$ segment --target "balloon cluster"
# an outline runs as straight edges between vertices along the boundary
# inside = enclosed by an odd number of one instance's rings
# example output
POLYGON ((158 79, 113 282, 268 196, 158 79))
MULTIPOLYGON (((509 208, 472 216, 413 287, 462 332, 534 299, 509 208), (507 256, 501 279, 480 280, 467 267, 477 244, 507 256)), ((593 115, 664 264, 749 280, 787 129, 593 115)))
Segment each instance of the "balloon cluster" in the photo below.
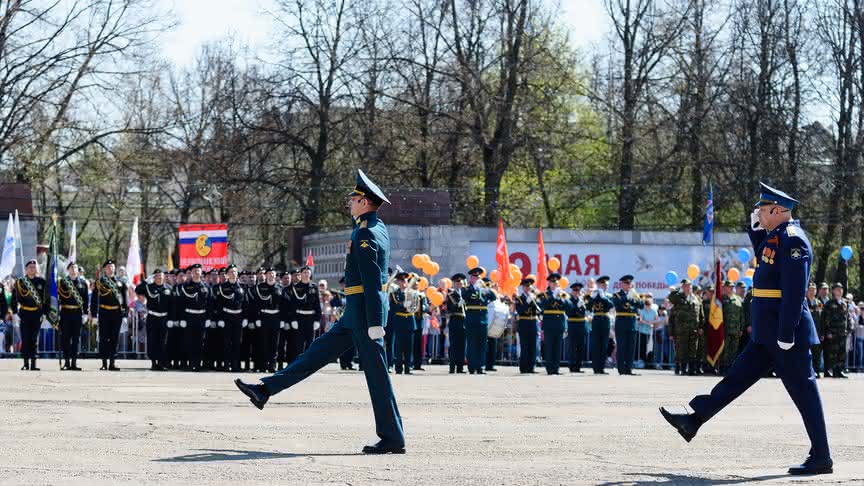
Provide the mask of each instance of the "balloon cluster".
MULTIPOLYGON (((412 258, 412 265, 419 270, 432 277, 440 272, 440 265, 432 260, 428 254, 415 254, 412 258)), ((436 287, 430 286, 429 278, 421 276, 417 281, 418 290, 424 292, 430 303, 434 306, 441 306, 444 302, 444 296, 436 287)), ((447 281, 447 286, 441 288, 448 289, 452 282, 446 278, 440 280, 439 284, 447 281)))

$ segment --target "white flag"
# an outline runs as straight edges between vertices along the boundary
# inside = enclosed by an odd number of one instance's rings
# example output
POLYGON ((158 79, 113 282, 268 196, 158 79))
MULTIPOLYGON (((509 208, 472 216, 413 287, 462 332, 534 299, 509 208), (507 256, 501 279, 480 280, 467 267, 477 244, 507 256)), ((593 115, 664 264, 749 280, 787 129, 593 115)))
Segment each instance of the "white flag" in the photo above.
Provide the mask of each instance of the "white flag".
POLYGON ((2 260, 0 260, 0 278, 4 278, 12 273, 16 265, 17 239, 16 239, 14 222, 12 214, 10 213, 3 247, 2 260))
POLYGON ((138 234, 138 218, 136 217, 133 223, 132 234, 131 232, 129 251, 126 266, 126 273, 130 283, 133 283, 136 287, 141 281, 142 265, 140 255, 140 248, 138 234))
POLYGON ((17 243, 16 244, 19 253, 20 263, 22 267, 22 276, 24 272, 23 269, 25 263, 23 251, 23 247, 24 243, 21 232, 20 221, 19 215, 17 210, 15 210, 14 229, 14 235, 17 243))
POLYGON ((72 229, 70 241, 68 260, 69 263, 73 263, 76 262, 77 256, 77 242, 76 244, 77 236, 77 232, 76 223, 74 220, 72 223, 72 229))

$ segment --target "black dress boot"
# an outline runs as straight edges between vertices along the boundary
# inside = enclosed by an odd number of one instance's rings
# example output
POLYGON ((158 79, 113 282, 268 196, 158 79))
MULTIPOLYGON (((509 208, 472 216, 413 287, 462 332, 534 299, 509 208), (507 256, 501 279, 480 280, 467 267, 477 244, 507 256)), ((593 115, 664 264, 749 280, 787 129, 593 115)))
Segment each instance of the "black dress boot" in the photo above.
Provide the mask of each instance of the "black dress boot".
POLYGON ((30 370, 33 371, 40 371, 40 367, 39 369, 36 365, 36 360, 34 357, 32 360, 31 358, 30 370))

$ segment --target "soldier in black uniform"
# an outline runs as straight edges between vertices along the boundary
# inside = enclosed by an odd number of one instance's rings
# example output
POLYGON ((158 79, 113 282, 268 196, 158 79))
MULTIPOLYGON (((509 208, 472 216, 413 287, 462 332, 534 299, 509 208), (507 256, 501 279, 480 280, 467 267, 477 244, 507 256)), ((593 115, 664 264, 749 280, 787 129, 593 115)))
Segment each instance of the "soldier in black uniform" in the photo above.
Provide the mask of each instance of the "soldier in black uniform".
POLYGON ((173 301, 171 289, 165 285, 163 272, 157 268, 152 275, 152 282, 145 281, 139 284, 135 290, 137 297, 145 299, 147 310, 146 324, 147 336, 147 350, 148 356, 151 360, 151 371, 164 371, 168 365, 166 350, 167 323, 170 317, 173 301))
POLYGON ((202 279, 202 268, 200 264, 195 264, 191 267, 191 279, 180 286, 175 304, 176 314, 180 320, 180 326, 183 330, 184 338, 184 353, 188 360, 186 369, 195 372, 200 371, 202 362, 202 345, 204 330, 208 320, 208 313, 210 294, 202 279))
POLYGON ((126 284, 114 277, 116 268, 114 261, 109 259, 104 262, 102 268, 103 275, 96 281, 91 297, 90 308, 93 322, 99 326, 99 349, 102 360, 102 366, 99 370, 108 370, 115 371, 119 370, 115 365, 115 361, 121 326, 127 320, 126 313, 128 308, 127 299, 127 289, 126 284))
POLYGON ((78 276, 78 267, 74 262, 70 262, 67 266, 68 275, 58 282, 58 298, 60 306, 60 320, 61 332, 60 336, 64 358, 64 364, 62 369, 80 371, 82 368, 76 367, 82 323, 86 322, 86 317, 89 310, 88 304, 88 289, 86 281, 78 276))
POLYGON ((519 337, 520 349, 519 363, 520 373, 527 374, 536 373, 535 369, 537 349, 538 321, 542 312, 537 301, 538 292, 533 286, 535 282, 533 278, 525 278, 520 282, 521 291, 514 301, 513 308, 517 317, 517 332, 519 337))
POLYGON ((568 335, 568 344, 569 366, 570 372, 577 373, 582 373, 581 368, 581 364, 585 354, 585 344, 587 336, 587 319, 588 309, 584 301, 582 293, 583 284, 577 282, 570 285, 571 294, 570 305, 566 308, 568 335))
POLYGON ((245 271, 245 283, 241 286, 244 290, 246 295, 246 302, 241 340, 240 360, 243 365, 243 369, 248 372, 253 371, 252 359, 255 351, 257 335, 257 329, 255 324, 254 307, 251 302, 256 283, 255 281, 256 277, 254 272, 245 271))
POLYGON ((247 293, 238 281, 238 274, 236 266, 232 264, 228 266, 226 272, 227 280, 213 289, 213 313, 219 328, 224 330, 223 353, 225 357, 225 366, 229 367, 232 372, 240 371, 240 357, 242 333, 247 321, 245 317, 247 298, 247 293))
POLYGON ((278 370, 284 369, 284 363, 290 364, 298 356, 297 349, 297 343, 299 332, 299 325, 294 312, 294 302, 291 298, 294 285, 292 277, 296 272, 297 278, 299 281, 299 269, 295 269, 294 271, 287 273, 286 285, 283 285, 281 289, 282 295, 280 306, 280 329, 278 338, 278 370))
POLYGON ((466 308, 464 282, 467 278, 463 273, 457 273, 450 278, 453 283, 452 289, 447 293, 446 306, 448 314, 448 328, 450 345, 448 353, 449 359, 449 373, 465 373, 464 369, 466 345, 465 326, 465 322, 466 308))
POLYGON ((270 268, 265 275, 265 280, 255 286, 250 297, 250 301, 254 316, 254 323, 257 329, 257 335, 255 359, 255 368, 260 372, 275 372, 275 364, 277 356, 277 346, 278 332, 280 328, 280 309, 282 297, 281 289, 276 283, 276 271, 270 268))
POLYGON ((301 269, 301 281, 292 287, 289 298, 292 299, 295 318, 298 323, 299 336, 296 342, 296 355, 300 354, 309 347, 314 339, 315 333, 320 327, 321 313, 320 297, 317 286, 310 281, 312 272, 310 267, 304 265, 301 269))
POLYGON ((211 297, 208 303, 209 305, 207 314, 208 318, 205 324, 204 349, 203 355, 204 357, 202 368, 206 370, 211 370, 226 371, 224 349, 225 338, 224 321, 219 320, 213 300, 214 289, 219 286, 219 271, 214 269, 209 272, 209 278, 206 284, 211 297))
POLYGON ((25 276, 17 279, 13 287, 11 299, 11 312, 18 315, 20 320, 20 329, 22 342, 21 351, 24 362, 21 370, 40 371, 36 365, 37 351, 37 342, 43 316, 48 309, 48 303, 44 302, 44 295, 46 283, 44 279, 37 276, 37 260, 29 260, 25 266, 25 276))
POLYGON ((169 289, 168 310, 169 313, 167 322, 165 354, 165 367, 175 370, 180 370, 186 366, 186 358, 183 348, 184 330, 180 325, 180 317, 177 313, 177 309, 176 302, 179 297, 180 286, 183 285, 185 278, 185 272, 176 269, 171 272, 173 284, 169 289))

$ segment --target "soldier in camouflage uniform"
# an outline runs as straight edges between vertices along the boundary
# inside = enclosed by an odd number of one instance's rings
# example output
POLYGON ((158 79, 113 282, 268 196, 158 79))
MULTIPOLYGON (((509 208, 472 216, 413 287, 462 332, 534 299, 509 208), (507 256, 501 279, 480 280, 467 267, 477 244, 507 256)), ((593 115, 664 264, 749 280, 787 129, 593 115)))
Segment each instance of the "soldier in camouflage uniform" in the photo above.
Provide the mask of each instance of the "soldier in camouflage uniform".
POLYGON ((843 285, 839 282, 832 285, 833 298, 824 305, 821 317, 822 322, 821 331, 824 332, 823 349, 825 365, 826 377, 830 368, 833 378, 846 378, 842 371, 845 366, 846 354, 846 343, 849 327, 849 304, 843 297, 843 285))
POLYGON ((669 319, 670 331, 675 347, 676 373, 694 375, 699 361, 697 357, 697 349, 699 338, 699 332, 703 330, 705 321, 701 299, 692 293, 692 284, 690 280, 684 278, 681 282, 681 289, 670 293, 668 299, 673 305, 669 319))
POLYGON ((817 298, 817 287, 815 283, 811 282, 808 287, 807 293, 805 298, 814 320, 820 341, 820 343, 811 346, 811 350, 812 366, 814 370, 816 378, 820 378, 820 369, 822 357, 822 346, 821 342, 824 338, 824 334, 821 329, 821 317, 823 306, 823 302, 817 298))
POLYGON ((695 373, 702 376, 703 370, 709 368, 706 359, 707 355, 707 351, 706 347, 710 313, 710 305, 715 290, 713 285, 709 285, 702 288, 703 324, 699 328, 697 332, 697 340, 696 355, 697 363, 695 373))
POLYGON ((724 335, 724 348, 721 356, 719 369, 720 373, 725 375, 725 371, 729 368, 737 356, 738 352, 738 343, 745 326, 743 305, 741 299, 735 294, 733 284, 730 280, 723 281, 723 296, 722 300, 724 335))

